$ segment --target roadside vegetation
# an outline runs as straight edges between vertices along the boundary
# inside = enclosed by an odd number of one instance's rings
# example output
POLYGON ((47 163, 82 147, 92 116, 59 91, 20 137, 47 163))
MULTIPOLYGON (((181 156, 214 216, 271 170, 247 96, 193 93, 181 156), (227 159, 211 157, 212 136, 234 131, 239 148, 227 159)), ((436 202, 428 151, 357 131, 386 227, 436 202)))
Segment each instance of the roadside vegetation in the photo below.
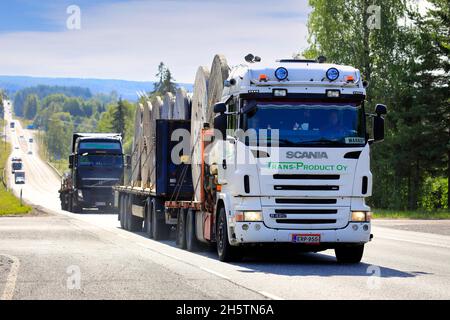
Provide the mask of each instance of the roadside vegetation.
POLYGON ((450 211, 444 210, 432 211, 428 211, 418 210, 412 211, 390 210, 379 210, 375 209, 373 217, 375 219, 410 219, 429 220, 450 219, 450 211))
MULTIPOLYGON (((11 152, 11 148, 10 144, 6 143, 6 148, 7 152, 3 152, 5 147, 5 142, 2 138, 0 144, 1 149, 0 156, 0 216, 19 215, 30 213, 32 209, 30 206, 20 204, 20 200, 15 197, 12 192, 8 191, 6 187, 7 183, 6 178, 6 171, 9 168, 5 168, 9 156, 11 152)), ((3 128, 4 120, 0 118, 0 127, 3 128)))
POLYGON ((309 46, 302 54, 308 58, 326 57, 328 62, 351 65, 361 70, 363 79, 368 81, 366 111, 372 113, 377 103, 387 104, 388 108, 385 142, 372 146, 373 195, 368 201, 371 206, 388 210, 384 214, 410 216, 412 212, 419 217, 431 215, 427 212, 444 212, 449 209, 450 141, 449 137, 450 125, 450 45, 449 41, 450 27, 450 2, 446 0, 428 0, 429 10, 419 10, 417 1, 381 0, 376 2, 356 0, 335 0, 332 7, 329 0, 309 0, 312 11, 308 18, 309 46), (378 14, 373 14, 374 7, 379 9, 378 14))

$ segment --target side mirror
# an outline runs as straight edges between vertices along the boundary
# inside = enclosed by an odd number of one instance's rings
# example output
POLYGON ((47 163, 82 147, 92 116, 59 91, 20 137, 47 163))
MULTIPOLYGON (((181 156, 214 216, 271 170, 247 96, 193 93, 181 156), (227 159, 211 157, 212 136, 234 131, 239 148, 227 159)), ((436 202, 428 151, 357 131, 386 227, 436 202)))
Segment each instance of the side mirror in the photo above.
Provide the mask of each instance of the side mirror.
POLYGON ((218 113, 222 114, 226 112, 226 104, 224 103, 218 103, 214 105, 214 113, 218 113))
POLYGON ((381 104, 377 104, 375 109, 375 113, 376 113, 378 117, 382 117, 380 116, 385 115, 387 114, 387 109, 386 105, 381 104))
POLYGON ((223 141, 226 137, 227 121, 227 115, 223 114, 220 114, 214 118, 214 128, 220 131, 222 135, 222 136, 223 141))
POLYGON ((380 116, 377 116, 373 118, 373 132, 374 142, 380 142, 384 140, 384 131, 385 129, 384 120, 385 119, 380 116))
POLYGON ((69 155, 69 169, 72 169, 74 166, 74 155, 69 155))
POLYGON ((126 168, 130 168, 131 166, 132 158, 131 160, 131 155, 125 155, 125 166, 126 168))

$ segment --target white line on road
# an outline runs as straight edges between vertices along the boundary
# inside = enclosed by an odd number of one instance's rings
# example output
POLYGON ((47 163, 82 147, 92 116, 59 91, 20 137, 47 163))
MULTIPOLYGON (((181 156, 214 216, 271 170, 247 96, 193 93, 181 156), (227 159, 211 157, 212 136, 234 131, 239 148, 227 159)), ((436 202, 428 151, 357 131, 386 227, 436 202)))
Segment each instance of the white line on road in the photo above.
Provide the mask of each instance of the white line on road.
POLYGON ((11 269, 8 275, 3 293, 0 299, 1 300, 12 300, 13 297, 19 270, 20 262, 18 258, 16 257, 5 254, 0 254, 0 256, 4 256, 12 261, 11 269))
POLYGON ((212 270, 207 268, 201 267, 200 268, 200 269, 205 271, 209 273, 217 276, 226 280, 230 280, 230 278, 226 276, 212 270))
POLYGON ((376 238, 391 240, 396 241, 400 241, 413 243, 428 246, 432 246, 446 248, 450 248, 450 246, 443 244, 439 243, 435 243, 425 242, 407 239, 398 238, 394 237, 384 236, 379 236, 376 238))
POLYGON ((258 292, 262 295, 267 297, 273 300, 284 300, 284 299, 275 295, 262 291, 258 292))

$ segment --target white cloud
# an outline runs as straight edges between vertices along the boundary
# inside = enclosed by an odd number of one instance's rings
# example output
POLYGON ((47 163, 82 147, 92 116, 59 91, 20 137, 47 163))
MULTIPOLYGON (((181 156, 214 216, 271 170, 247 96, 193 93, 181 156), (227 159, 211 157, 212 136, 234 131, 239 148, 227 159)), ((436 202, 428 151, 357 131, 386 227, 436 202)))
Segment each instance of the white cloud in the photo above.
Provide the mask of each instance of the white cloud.
MULTIPOLYGON (((86 10, 82 9, 82 27, 81 31, 43 32, 27 32, 0 34, 0 74, 68 77, 113 78, 136 80, 153 80, 159 62, 164 61, 171 69, 177 81, 184 82, 193 82, 196 70, 199 65, 210 65, 214 53, 224 53, 232 64, 242 63, 244 55, 250 52, 260 55, 264 60, 271 62, 278 58, 288 57, 306 46, 306 20, 309 9, 306 0, 284 0, 276 1, 258 0, 238 1, 234 0, 212 1, 192 0, 188 1, 164 0, 134 1, 99 6, 86 10)), ((55 20, 65 20, 54 16, 55 20)))

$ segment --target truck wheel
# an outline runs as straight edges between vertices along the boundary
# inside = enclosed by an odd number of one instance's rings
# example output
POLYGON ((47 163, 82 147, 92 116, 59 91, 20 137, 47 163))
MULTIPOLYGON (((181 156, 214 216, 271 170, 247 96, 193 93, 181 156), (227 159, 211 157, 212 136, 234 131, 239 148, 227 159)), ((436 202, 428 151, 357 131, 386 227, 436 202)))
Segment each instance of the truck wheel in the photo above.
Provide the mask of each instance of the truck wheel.
POLYGON ((128 217, 128 230, 132 232, 138 232, 142 231, 142 222, 143 222, 142 218, 134 216, 132 213, 133 196, 131 195, 129 196, 128 217))
POLYGON ((239 261, 242 257, 241 249, 238 247, 231 246, 228 239, 228 233, 227 220, 226 215, 225 208, 221 208, 219 211, 219 215, 218 219, 216 236, 217 238, 217 251, 220 261, 225 262, 239 261))
POLYGON ((158 240, 167 240, 169 237, 170 228, 165 223, 165 217, 160 217, 157 215, 162 215, 156 210, 164 210, 164 206, 162 206, 159 200, 155 199, 155 200, 152 206, 152 223, 153 239, 158 240))
POLYGON ((200 247, 200 243, 197 238, 196 233, 196 212, 193 210, 189 209, 187 213, 187 215, 185 223, 186 226, 185 231, 186 245, 186 249, 191 252, 199 251, 200 247))
POLYGON ((73 213, 77 213, 77 214, 82 212, 82 208, 78 205, 76 204, 76 200, 72 199, 72 211, 73 213))
POLYGON ((144 223, 144 231, 148 238, 153 238, 152 221, 152 207, 151 202, 148 202, 145 208, 145 214, 146 212, 144 223))
POLYGON ((184 209, 180 209, 178 213, 177 225, 176 232, 176 243, 178 247, 182 249, 186 249, 186 230, 185 232, 186 226, 186 210, 184 209))
POLYGON ((364 249, 364 245, 357 245, 355 246, 341 247, 335 248, 335 254, 338 262, 341 263, 359 263, 361 260, 363 255, 364 249))
POLYGON ((124 208, 124 195, 120 195, 119 200, 119 213, 120 225, 122 229, 125 229, 125 225, 124 208))

